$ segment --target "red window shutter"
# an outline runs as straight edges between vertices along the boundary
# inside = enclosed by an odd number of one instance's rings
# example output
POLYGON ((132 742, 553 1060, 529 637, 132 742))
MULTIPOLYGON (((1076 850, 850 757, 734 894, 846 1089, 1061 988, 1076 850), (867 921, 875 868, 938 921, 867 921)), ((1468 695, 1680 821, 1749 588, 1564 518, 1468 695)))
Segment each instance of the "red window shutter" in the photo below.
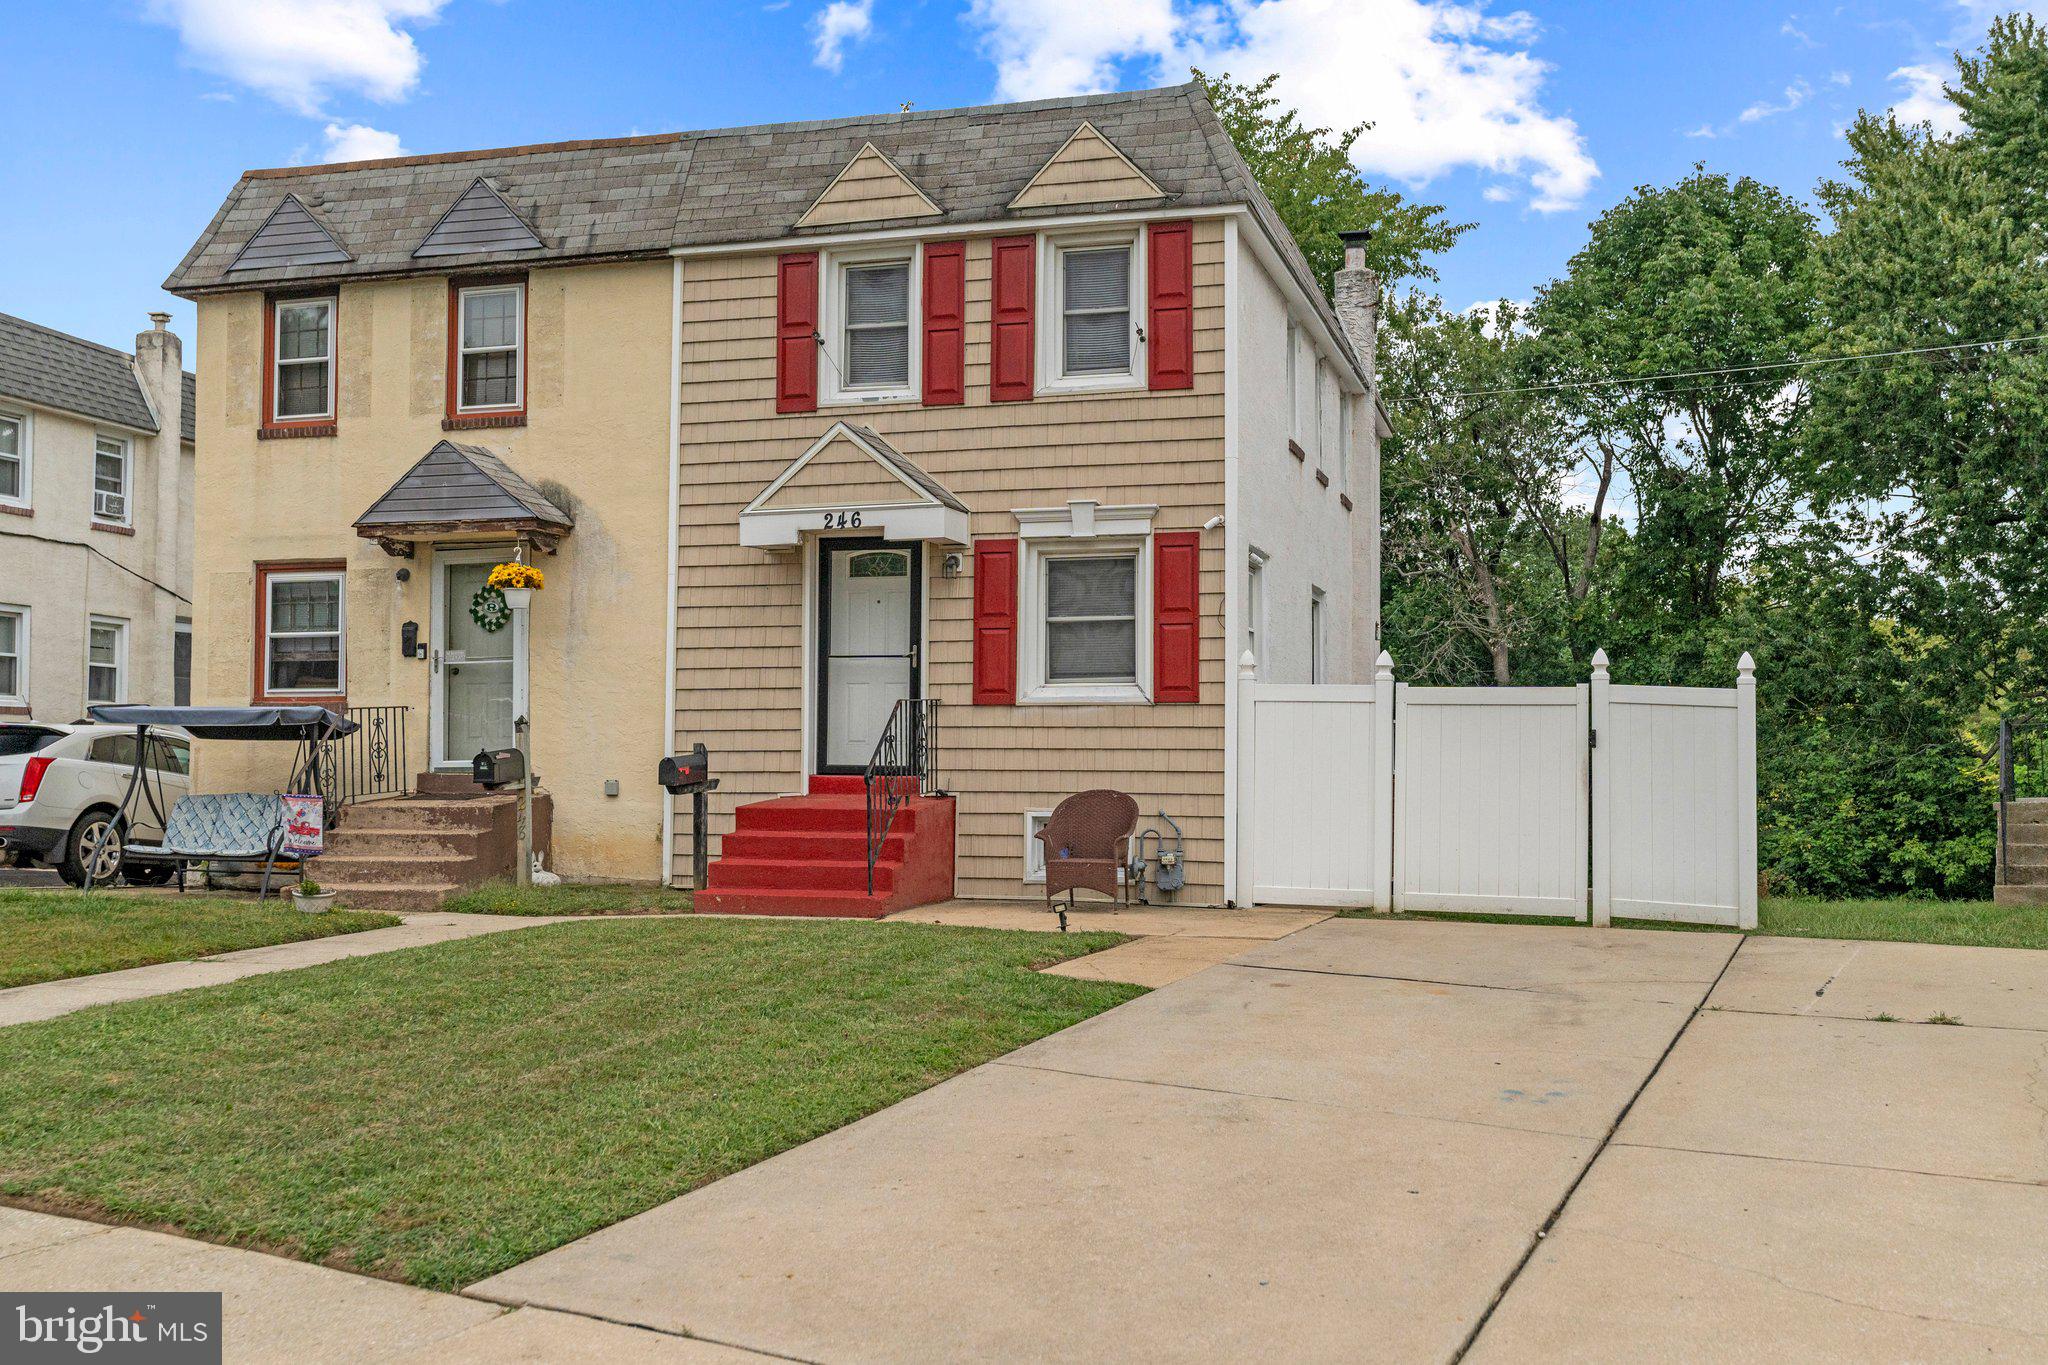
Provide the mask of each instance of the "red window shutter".
POLYGON ((1158 703, 1199 703, 1199 572, 1200 532, 1158 533, 1154 538, 1154 701, 1158 703))
POLYGON ((1192 224, 1184 221, 1150 225, 1148 246, 1149 320, 1148 332, 1149 386, 1153 390, 1193 388, 1193 309, 1192 224))
POLYGON ((1032 399, 1035 386, 1034 330, 1036 243, 1035 236, 996 238, 992 245, 992 354, 990 396, 992 401, 1026 401, 1032 399))
POLYGON ((926 244, 923 256, 923 401, 927 406, 964 404, 965 245, 962 241, 926 244))
POLYGON ((1018 629, 1018 541, 1013 538, 976 540, 974 550, 974 620, 973 705, 1010 705, 1015 703, 1018 629))
POLYGON ((815 339, 819 315, 819 258, 816 252, 783 254, 778 260, 776 350, 776 411, 782 413, 814 411, 817 406, 817 343, 815 339))

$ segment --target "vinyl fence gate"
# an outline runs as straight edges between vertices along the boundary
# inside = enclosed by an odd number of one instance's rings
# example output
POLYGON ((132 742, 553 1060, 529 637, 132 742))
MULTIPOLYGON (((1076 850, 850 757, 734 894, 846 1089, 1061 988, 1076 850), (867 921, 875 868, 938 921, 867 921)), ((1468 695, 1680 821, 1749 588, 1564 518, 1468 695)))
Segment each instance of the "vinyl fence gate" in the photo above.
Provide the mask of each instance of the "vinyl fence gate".
POLYGON ((1559 916, 1605 925, 1614 915, 1754 928, 1756 920, 1755 696, 1753 662, 1744 654, 1735 687, 1723 689, 1615 686, 1602 651, 1588 683, 1567 687, 1444 688, 1399 686, 1383 653, 1370 686, 1263 684, 1245 668, 1241 690, 1237 903, 1366 906, 1378 909, 1559 916))

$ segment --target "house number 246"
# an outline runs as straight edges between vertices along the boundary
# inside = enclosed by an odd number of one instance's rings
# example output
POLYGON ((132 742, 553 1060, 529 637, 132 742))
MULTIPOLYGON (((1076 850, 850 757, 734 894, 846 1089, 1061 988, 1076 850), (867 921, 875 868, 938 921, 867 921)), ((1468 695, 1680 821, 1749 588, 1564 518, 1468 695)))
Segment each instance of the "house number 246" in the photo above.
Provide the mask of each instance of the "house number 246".
POLYGON ((823 529, 840 529, 859 528, 862 524, 861 512, 841 510, 823 512, 823 529))

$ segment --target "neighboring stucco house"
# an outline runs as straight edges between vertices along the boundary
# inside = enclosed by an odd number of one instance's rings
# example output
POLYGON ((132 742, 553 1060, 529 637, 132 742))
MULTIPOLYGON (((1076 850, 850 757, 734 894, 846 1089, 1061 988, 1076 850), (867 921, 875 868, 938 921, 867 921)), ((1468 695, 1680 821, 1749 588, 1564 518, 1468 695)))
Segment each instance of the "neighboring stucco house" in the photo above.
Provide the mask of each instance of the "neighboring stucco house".
POLYGON ((710 906, 869 914, 931 891, 1010 897, 1033 891, 1032 823, 1073 790, 1117 786, 1185 832, 1188 902, 1221 902, 1230 858, 1238 655, 1250 648, 1268 681, 1365 681, 1377 646, 1378 407, 1370 368, 1377 288, 1354 249, 1332 310, 1197 86, 1075 99, 246 173, 167 286, 199 302, 207 473, 200 491, 200 700, 299 699, 414 707, 416 764, 455 767, 530 713, 536 768, 554 798, 554 864, 567 876, 687 881, 689 809, 656 786, 657 759, 701 740, 712 753, 710 906), (923 698, 941 797, 906 818, 869 894, 861 776, 893 714, 923 698), (484 567, 522 543, 549 575, 525 632, 475 630, 466 606, 484 567), (276 674, 279 583, 334 604, 318 673, 276 674))
POLYGON ((180 338, 165 329, 168 314, 151 314, 153 328, 138 334, 133 355, 0 313, 0 717, 66 722, 81 718, 93 702, 173 702, 185 695, 191 658, 192 508, 195 481, 193 376, 182 371, 180 338))

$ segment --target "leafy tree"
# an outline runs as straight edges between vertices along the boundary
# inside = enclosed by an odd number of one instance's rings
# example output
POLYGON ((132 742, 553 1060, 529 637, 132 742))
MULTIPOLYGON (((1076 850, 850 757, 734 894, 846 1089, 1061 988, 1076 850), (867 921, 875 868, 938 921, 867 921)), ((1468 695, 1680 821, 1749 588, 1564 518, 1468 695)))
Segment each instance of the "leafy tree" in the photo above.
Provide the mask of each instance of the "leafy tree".
POLYGON ((1253 176, 1304 253, 1326 295, 1344 256, 1338 232, 1368 228, 1374 235, 1367 249, 1368 263, 1389 287, 1402 280, 1437 278, 1426 258, 1451 248, 1475 224, 1450 222, 1442 206, 1407 202, 1397 191, 1367 184, 1351 161, 1352 148, 1371 125, 1365 122, 1341 132, 1303 126, 1296 111, 1281 112, 1272 91, 1277 73, 1250 84, 1235 82, 1227 72, 1213 77, 1194 71, 1253 176))

